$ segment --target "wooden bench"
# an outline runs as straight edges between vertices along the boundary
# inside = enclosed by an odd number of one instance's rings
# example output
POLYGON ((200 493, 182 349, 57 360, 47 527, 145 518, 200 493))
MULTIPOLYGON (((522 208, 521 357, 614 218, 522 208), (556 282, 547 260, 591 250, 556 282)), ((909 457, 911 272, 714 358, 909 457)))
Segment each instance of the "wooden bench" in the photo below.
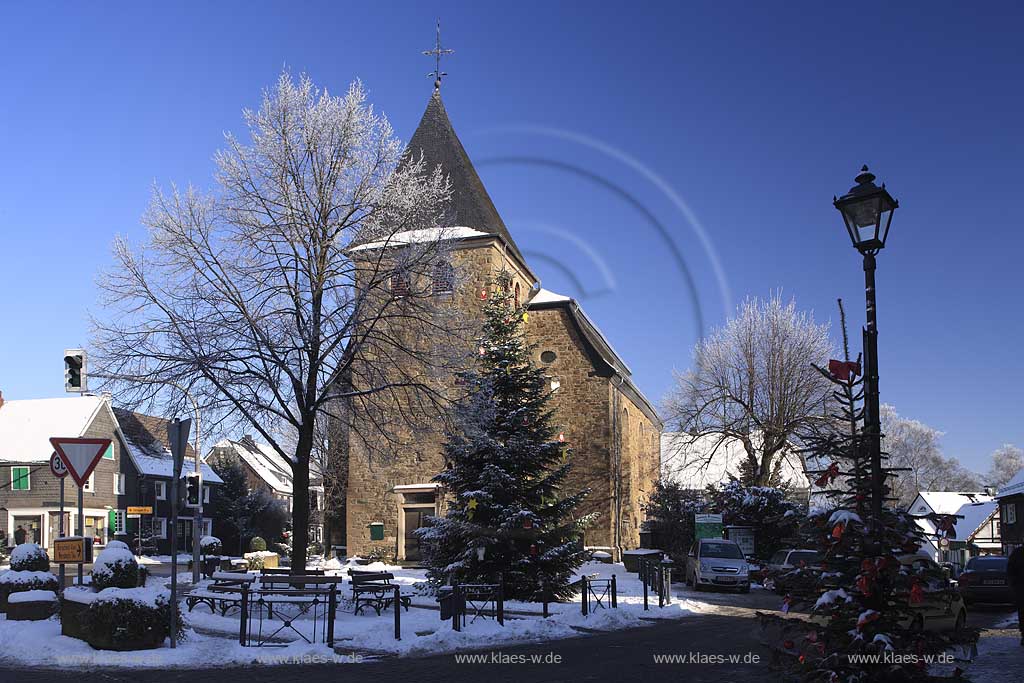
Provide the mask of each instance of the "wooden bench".
MULTIPOLYGON (((261 589, 266 590, 273 590, 279 588, 288 588, 293 587, 295 582, 289 580, 292 575, 289 568, 261 568, 259 580, 261 589)), ((315 577, 325 577, 325 571, 322 569, 307 569, 302 576, 315 577)), ((340 583, 333 581, 328 581, 324 583, 340 583)))
POLYGON ((206 604, 211 609, 211 613, 215 613, 219 610, 223 617, 231 607, 241 607, 241 595, 243 588, 251 588, 256 576, 252 574, 235 572, 213 572, 213 583, 205 588, 192 590, 184 596, 189 613, 198 604, 206 604))
MULTIPOLYGON (((378 616, 389 607, 393 605, 395 598, 394 591, 397 585, 392 583, 394 575, 388 572, 376 572, 349 569, 352 587, 352 598, 354 605, 354 614, 360 614, 363 607, 372 606, 378 616)), ((400 594, 398 598, 401 606, 408 611, 411 605, 412 594, 400 594)))

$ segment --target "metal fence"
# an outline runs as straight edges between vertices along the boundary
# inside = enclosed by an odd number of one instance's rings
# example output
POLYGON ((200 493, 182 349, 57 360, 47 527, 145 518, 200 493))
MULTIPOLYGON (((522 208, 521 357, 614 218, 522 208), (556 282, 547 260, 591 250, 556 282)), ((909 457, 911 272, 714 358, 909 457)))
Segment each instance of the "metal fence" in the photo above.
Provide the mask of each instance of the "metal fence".
POLYGON ((673 561, 667 558, 663 559, 639 558, 639 577, 643 586, 644 611, 649 609, 649 592, 653 590, 657 594, 659 607, 663 607, 671 603, 671 590, 673 561))

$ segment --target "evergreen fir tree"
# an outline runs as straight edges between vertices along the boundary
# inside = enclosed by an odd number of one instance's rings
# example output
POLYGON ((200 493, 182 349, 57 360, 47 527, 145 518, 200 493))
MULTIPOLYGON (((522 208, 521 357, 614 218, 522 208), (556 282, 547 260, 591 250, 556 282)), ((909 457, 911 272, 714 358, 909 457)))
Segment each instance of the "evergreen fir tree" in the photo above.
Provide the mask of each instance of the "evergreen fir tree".
MULTIPOLYGON (((793 542, 793 547, 818 549, 821 563, 798 568, 786 577, 790 592, 783 600, 783 611, 806 609, 810 612, 799 617, 759 614, 763 627, 777 631, 773 661, 794 680, 833 683, 860 683, 934 679, 920 656, 945 651, 955 644, 970 646, 977 640, 977 632, 962 627, 946 633, 920 631, 922 607, 950 608, 955 592, 944 573, 932 563, 910 561, 925 542, 924 534, 909 513, 884 506, 881 520, 871 517, 871 469, 868 440, 863 430, 863 387, 860 375, 860 359, 851 363, 843 323, 845 362, 830 362, 830 371, 818 368, 836 387, 834 395, 840 409, 833 428, 806 438, 808 455, 824 465, 815 484, 832 500, 832 508, 812 510, 793 542), (889 657, 872 664, 856 661, 863 654, 889 657)), ((885 480, 896 475, 896 470, 885 469, 885 480)))
POLYGON ((574 591, 569 585, 574 572, 587 558, 582 543, 582 529, 587 520, 574 517, 574 512, 587 492, 568 494, 561 489, 570 468, 568 446, 558 439, 553 421, 548 377, 530 362, 531 347, 525 343, 523 328, 528 313, 515 303, 505 275, 484 294, 484 322, 475 369, 460 374, 460 384, 468 391, 458 405, 444 446, 445 468, 435 479, 449 496, 446 515, 432 518, 417 532, 423 544, 429 577, 434 584, 502 582, 507 599, 529 600, 570 598, 574 591))

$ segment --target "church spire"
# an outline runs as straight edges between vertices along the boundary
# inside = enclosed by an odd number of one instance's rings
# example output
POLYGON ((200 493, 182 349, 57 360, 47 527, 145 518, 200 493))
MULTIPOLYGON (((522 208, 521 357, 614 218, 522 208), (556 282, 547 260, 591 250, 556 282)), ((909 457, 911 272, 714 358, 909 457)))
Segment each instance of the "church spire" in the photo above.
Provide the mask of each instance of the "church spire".
POLYGON ((442 77, 447 76, 447 73, 441 71, 440 64, 442 57, 454 54, 454 50, 442 47, 441 40, 440 21, 438 18, 436 28, 436 34, 435 47, 431 50, 423 51, 423 55, 435 57, 435 70, 427 75, 433 76, 435 92, 440 90, 442 77))
POLYGON ((406 153, 415 158, 422 154, 427 169, 432 170, 440 165, 443 173, 449 177, 452 193, 449 216, 445 219, 448 226, 467 227, 498 236, 504 241, 509 251, 525 266, 525 261, 494 205, 462 144, 454 130, 441 98, 439 89, 435 87, 421 120, 408 145, 406 153))

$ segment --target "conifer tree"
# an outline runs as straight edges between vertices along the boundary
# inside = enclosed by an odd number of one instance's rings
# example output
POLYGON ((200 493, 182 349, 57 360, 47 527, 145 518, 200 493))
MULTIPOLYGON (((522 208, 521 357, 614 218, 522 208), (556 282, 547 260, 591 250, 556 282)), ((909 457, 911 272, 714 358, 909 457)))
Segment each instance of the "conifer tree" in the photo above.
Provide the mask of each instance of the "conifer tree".
MULTIPOLYGON (((964 627, 959 614, 949 613, 957 628, 946 632, 926 632, 922 628, 925 611, 933 615, 957 606, 955 590, 939 567, 917 553, 927 538, 908 512, 884 506, 881 520, 871 518, 871 470, 869 441, 863 430, 863 385, 860 376, 860 359, 850 362, 844 322, 845 361, 831 361, 828 369, 817 368, 833 385, 839 410, 832 427, 806 439, 808 456, 822 464, 816 484, 830 501, 830 505, 812 510, 793 541, 793 547, 818 549, 821 562, 797 568, 785 578, 790 591, 782 601, 787 617, 760 613, 762 627, 773 633, 773 661, 792 680, 832 683, 859 683, 933 679, 941 672, 929 671, 922 658, 958 646, 972 646, 978 633, 964 627), (872 663, 860 661, 863 654, 880 658, 872 663)), ((885 481, 899 474, 894 469, 884 469, 885 481)))
POLYGON ((529 314, 515 303, 504 274, 484 293, 484 322, 478 349, 476 367, 458 376, 466 396, 457 404, 444 449, 445 469, 433 480, 442 485, 448 502, 445 516, 428 518, 427 525, 419 530, 431 581, 436 585, 455 583, 503 583, 506 598, 528 600, 569 598, 573 592, 569 584, 575 571, 587 557, 582 544, 582 529, 587 520, 573 515, 587 491, 568 493, 562 489, 569 470, 569 447, 559 440, 553 421, 548 377, 530 362, 531 347, 525 343, 523 328, 529 314))

